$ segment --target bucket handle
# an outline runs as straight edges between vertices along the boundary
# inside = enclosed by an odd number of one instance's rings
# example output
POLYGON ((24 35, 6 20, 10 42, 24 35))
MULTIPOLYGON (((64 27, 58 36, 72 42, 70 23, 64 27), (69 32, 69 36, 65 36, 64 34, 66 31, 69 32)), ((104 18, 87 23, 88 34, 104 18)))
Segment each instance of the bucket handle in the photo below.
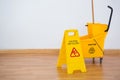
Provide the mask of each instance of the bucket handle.
POLYGON ((113 8, 110 6, 107 7, 111 10, 111 11, 109 19, 108 26, 106 30, 104 31, 106 32, 110 31, 109 30, 112 17, 113 13, 113 8))

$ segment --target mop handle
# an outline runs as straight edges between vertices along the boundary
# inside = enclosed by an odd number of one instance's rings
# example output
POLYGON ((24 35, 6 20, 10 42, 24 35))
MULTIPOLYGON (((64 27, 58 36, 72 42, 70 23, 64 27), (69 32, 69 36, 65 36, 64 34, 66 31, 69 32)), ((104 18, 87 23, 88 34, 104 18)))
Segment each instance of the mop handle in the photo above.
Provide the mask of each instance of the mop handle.
POLYGON ((93 0, 91 1, 92 7, 92 21, 94 25, 94 1, 93 0))
POLYGON ((108 26, 106 30, 104 31, 106 32, 110 31, 109 30, 112 17, 113 13, 113 8, 110 6, 107 7, 110 9, 111 9, 111 11, 109 19, 108 26))

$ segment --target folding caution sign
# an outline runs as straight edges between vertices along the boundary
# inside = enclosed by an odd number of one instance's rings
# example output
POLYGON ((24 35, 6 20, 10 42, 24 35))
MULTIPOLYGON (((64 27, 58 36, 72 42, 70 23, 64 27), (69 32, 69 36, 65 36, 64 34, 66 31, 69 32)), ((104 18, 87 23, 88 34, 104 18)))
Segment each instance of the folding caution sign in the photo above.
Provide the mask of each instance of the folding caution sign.
POLYGON ((79 37, 78 32, 77 30, 67 30, 64 32, 64 36, 61 49, 60 48, 60 53, 58 58, 57 67, 62 67, 63 64, 66 64, 67 66, 67 72, 68 74, 72 74, 75 70, 80 70, 82 72, 86 72, 86 68, 84 60, 82 51, 81 47, 80 43, 81 44, 79 37))

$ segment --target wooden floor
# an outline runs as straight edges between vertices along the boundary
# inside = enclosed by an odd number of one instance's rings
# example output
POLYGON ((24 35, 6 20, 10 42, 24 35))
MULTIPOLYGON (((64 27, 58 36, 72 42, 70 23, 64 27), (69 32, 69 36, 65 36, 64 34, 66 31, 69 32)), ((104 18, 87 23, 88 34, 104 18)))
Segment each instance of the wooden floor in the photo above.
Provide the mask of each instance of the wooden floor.
POLYGON ((37 53, 37 54, 32 53, 22 54, 17 54, 13 53, 7 54, 3 53, 5 54, 0 54, 0 80, 120 80, 120 55, 108 55, 108 54, 104 56, 103 64, 101 65, 100 66, 99 61, 97 58, 95 64, 92 64, 92 60, 91 59, 87 59, 85 60, 87 69, 87 71, 86 73, 82 73, 79 71, 75 71, 74 74, 70 75, 69 76, 66 72, 66 68, 64 65, 63 68, 56 68, 56 64, 58 56, 58 55, 51 54, 53 55, 47 54, 41 54, 37 53))

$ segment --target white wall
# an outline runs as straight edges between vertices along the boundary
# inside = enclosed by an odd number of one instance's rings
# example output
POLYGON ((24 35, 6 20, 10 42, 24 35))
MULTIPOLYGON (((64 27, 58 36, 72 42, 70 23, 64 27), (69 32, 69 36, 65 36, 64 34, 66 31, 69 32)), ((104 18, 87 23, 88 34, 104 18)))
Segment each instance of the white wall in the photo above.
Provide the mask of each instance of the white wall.
MULTIPOLYGON (((87 34, 86 27, 84 26, 87 22, 91 22, 92 21, 91 16, 91 0, 0 0, 0 49, 32 49, 51 48, 60 48, 64 30, 67 29, 75 28, 79 30, 79 35, 83 35, 87 34)), ((107 5, 111 5, 114 9, 114 14, 112 20, 111 27, 106 40, 105 47, 107 49, 120 49, 120 35, 119 37, 120 31, 119 33, 120 25, 120 5, 119 7, 120 0, 94 0, 95 2, 95 21, 97 22, 104 23, 108 23, 109 15, 110 11, 107 7, 107 5)))

